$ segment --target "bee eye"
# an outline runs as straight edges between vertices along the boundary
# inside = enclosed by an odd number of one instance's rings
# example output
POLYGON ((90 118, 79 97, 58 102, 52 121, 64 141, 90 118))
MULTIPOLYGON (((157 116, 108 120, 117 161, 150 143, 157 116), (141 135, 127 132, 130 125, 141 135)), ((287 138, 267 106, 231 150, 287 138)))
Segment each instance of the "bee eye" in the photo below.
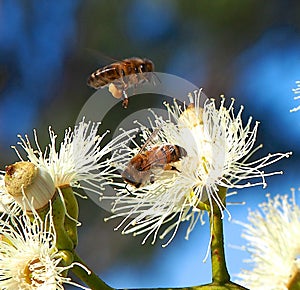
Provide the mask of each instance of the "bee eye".
POLYGON ((143 72, 145 72, 145 68, 144 64, 141 64, 140 66, 140 70, 143 72))
POLYGON ((125 76, 125 72, 122 68, 121 73, 122 74, 120 75, 125 76))

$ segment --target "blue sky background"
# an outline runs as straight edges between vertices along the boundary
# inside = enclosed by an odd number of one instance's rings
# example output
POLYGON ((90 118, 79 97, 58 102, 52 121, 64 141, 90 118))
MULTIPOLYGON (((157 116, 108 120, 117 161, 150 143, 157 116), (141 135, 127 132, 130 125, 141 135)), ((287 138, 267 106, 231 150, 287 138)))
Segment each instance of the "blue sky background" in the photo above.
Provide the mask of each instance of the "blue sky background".
MULTIPOLYGON (((1 169, 17 160, 9 147, 17 142, 16 134, 31 133, 33 128, 37 128, 43 145, 47 144, 47 129, 51 124, 61 137, 66 126, 73 126, 80 110, 93 91, 85 83, 88 75, 99 66, 107 63, 103 55, 116 59, 134 56, 148 57, 154 61, 157 71, 178 75, 203 88, 208 96, 215 97, 222 93, 229 97, 235 97, 237 109, 241 105, 245 106, 244 114, 245 120, 250 116, 261 122, 257 142, 265 144, 258 157, 271 152, 294 152, 293 157, 275 164, 270 170, 284 170, 285 175, 268 178, 268 189, 254 188, 242 190, 231 200, 246 201, 246 205, 229 207, 234 219, 246 221, 248 207, 257 208, 257 204, 265 200, 265 194, 290 193, 290 187, 299 187, 300 113, 289 113, 290 108, 298 106, 300 102, 294 101, 292 89, 300 78, 300 7, 297 1, 274 0, 270 5, 255 1, 188 1, 127 1, 76 1, 72 0, 54 1, 34 1, 4 0, 0 3, 0 153, 1 169)), ((139 238, 125 237, 112 231, 113 225, 103 223, 102 219, 106 214, 93 204, 80 201, 83 226, 80 230, 80 244, 78 250, 108 284, 120 288, 157 287, 181 287, 210 282, 210 262, 202 263, 209 239, 208 226, 197 226, 190 236, 189 241, 184 240, 184 224, 172 243, 166 248, 161 248, 159 243, 154 246, 141 246, 139 238)), ((225 220, 225 238, 228 267, 232 275, 247 266, 242 263, 247 254, 228 245, 244 245, 240 237, 241 227, 225 220)))

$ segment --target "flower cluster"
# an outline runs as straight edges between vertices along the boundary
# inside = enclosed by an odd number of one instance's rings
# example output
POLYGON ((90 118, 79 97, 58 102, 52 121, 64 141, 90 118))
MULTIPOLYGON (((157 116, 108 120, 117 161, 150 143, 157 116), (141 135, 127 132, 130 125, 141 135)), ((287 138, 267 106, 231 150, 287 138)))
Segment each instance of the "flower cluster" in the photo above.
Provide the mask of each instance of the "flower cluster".
POLYGON ((243 284, 251 289, 273 289, 279 290, 296 289, 291 286, 299 285, 300 279, 300 262, 299 258, 300 250, 300 209, 296 204, 294 195, 289 199, 288 195, 283 196, 277 195, 272 199, 269 194, 267 202, 260 204, 260 210, 250 211, 248 216, 249 224, 240 223, 245 229, 243 235, 247 242, 246 249, 252 257, 246 262, 253 264, 253 270, 243 270, 238 276, 243 284))
POLYGON ((109 182, 107 175, 112 176, 113 174, 107 165, 108 160, 103 158, 107 154, 118 147, 121 140, 117 138, 100 148, 100 144, 106 134, 99 136, 98 131, 99 123, 87 123, 83 120, 72 130, 68 128, 57 152, 56 135, 49 127, 50 143, 44 152, 40 148, 36 132, 34 131, 35 148, 31 145, 28 136, 20 137, 19 145, 23 148, 26 154, 26 159, 22 157, 19 150, 14 147, 20 161, 6 167, 0 176, 1 209, 3 213, 0 220, 0 289, 64 289, 62 284, 67 283, 86 289, 86 288, 72 282, 66 275, 69 269, 76 265, 89 272, 84 266, 73 262, 74 256, 73 251, 77 244, 77 227, 78 207, 71 187, 81 188, 95 192, 100 192, 104 183, 109 182))
MULTIPOLYGON (((4 213, 0 221, 0 289, 63 289, 63 282, 75 285, 66 275, 68 270, 74 266, 74 250, 77 244, 77 233, 78 205, 72 189, 80 188, 100 200, 110 200, 112 215, 106 219, 123 218, 116 229, 123 228, 122 234, 145 235, 143 243, 151 236, 153 244, 158 236, 162 239, 168 237, 165 247, 172 241, 181 223, 185 221, 189 222, 186 234, 186 239, 198 222, 204 223, 204 212, 212 216, 214 211, 220 213, 222 219, 224 209, 231 217, 226 205, 227 189, 250 187, 260 185, 266 187, 266 177, 283 172, 265 172, 264 168, 281 159, 290 156, 291 152, 270 154, 255 161, 248 161, 261 146, 254 148, 259 122, 253 124, 250 117, 245 124, 242 119, 243 106, 235 113, 233 99, 227 107, 222 97, 219 106, 214 99, 206 99, 201 106, 202 90, 189 95, 189 104, 165 103, 169 118, 164 119, 153 112, 149 128, 140 122, 136 122, 138 128, 128 131, 124 131, 104 146, 100 146, 107 132, 98 136, 99 123, 81 121, 73 130, 67 128, 63 141, 57 145, 57 137, 53 130, 49 128, 50 144, 42 151, 35 130, 33 146, 27 135, 21 138, 19 144, 26 155, 24 159, 19 148, 13 147, 20 161, 6 167, 5 172, 0 173, 0 210, 9 216, 4 219, 4 213), (137 144, 135 137, 137 131, 141 131, 142 147, 137 144), (116 194, 113 196, 105 191, 106 185, 114 187, 116 194)), ((289 208, 285 199, 272 201, 268 204, 284 206, 283 217, 289 208)), ((287 269, 284 275, 298 269, 297 259, 294 266, 287 269)), ((254 227, 248 226, 249 232, 263 234, 254 227)), ((295 259, 295 250, 289 257, 295 259)), ((254 248, 253 257, 259 252, 254 248)), ((239 277, 247 277, 246 271, 239 277)), ((288 214, 286 220, 293 219, 288 214)), ((84 265, 79 265, 86 271, 84 265)))
POLYGON ((201 95, 201 89, 190 96, 190 104, 181 106, 176 102, 172 105, 166 104, 170 119, 165 120, 153 113, 154 121, 150 121, 151 125, 150 130, 142 124, 138 123, 144 142, 144 161, 152 164, 146 165, 148 172, 143 175, 142 170, 135 167, 133 157, 140 152, 140 148, 131 137, 130 142, 137 145, 133 148, 126 145, 119 152, 121 162, 114 164, 123 174, 132 171, 131 179, 144 178, 140 187, 134 186, 134 182, 130 182, 133 186, 115 183, 117 194, 113 199, 113 215, 107 219, 123 217, 122 221, 116 229, 124 226, 123 233, 136 235, 147 233, 143 243, 152 235, 154 243, 162 226, 166 224, 160 238, 172 233, 165 246, 172 240, 181 222, 189 220, 189 226, 186 233, 186 239, 199 219, 203 222, 203 208, 212 211, 216 205, 222 212, 225 208, 225 195, 221 196, 225 189, 248 187, 258 185, 266 185, 265 177, 282 172, 275 172, 267 173, 261 170, 270 164, 290 155, 281 153, 271 154, 252 162, 246 160, 257 150, 253 148, 256 138, 258 123, 251 126, 251 117, 244 126, 242 120, 242 106, 237 114, 234 113, 234 99, 226 109, 224 97, 218 109, 215 100, 207 99, 204 104, 203 109, 200 105, 201 95), (161 151, 153 154, 153 150, 164 150, 166 144, 174 145, 182 149, 179 160, 169 170, 165 170, 168 166, 168 154, 175 154, 171 152, 165 152, 165 158, 161 151), (149 155, 155 157, 161 161, 151 160, 149 155), (252 184, 248 179, 253 179, 252 184))

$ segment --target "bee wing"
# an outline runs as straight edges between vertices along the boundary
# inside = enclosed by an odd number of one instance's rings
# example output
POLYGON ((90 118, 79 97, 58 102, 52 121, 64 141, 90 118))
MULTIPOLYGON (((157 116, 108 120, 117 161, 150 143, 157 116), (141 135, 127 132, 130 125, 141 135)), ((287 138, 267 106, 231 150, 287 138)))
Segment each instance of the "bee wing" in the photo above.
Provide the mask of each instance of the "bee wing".
POLYGON ((154 158, 153 161, 152 161, 148 163, 141 169, 142 171, 151 169, 152 170, 154 168, 162 168, 168 170, 177 170, 176 167, 172 166, 171 162, 170 161, 168 162, 167 154, 166 153, 170 153, 172 155, 175 149, 173 148, 175 147, 169 147, 168 150, 167 148, 168 152, 164 148, 163 150, 159 147, 155 150, 160 150, 164 151, 163 153, 161 152, 156 155, 158 156, 162 156, 158 158, 154 158), (167 167, 169 168, 166 168, 167 167))
POLYGON ((146 171, 150 169, 162 167, 165 164, 162 164, 162 160, 163 161, 167 159, 165 157, 159 158, 153 161, 146 164, 147 165, 140 169, 142 170, 139 171, 146 171), (161 166, 158 166, 159 165, 161 166))
POLYGON ((154 143, 154 141, 153 143, 155 136, 156 138, 157 134, 161 129, 163 125, 162 124, 157 128, 155 128, 144 144, 139 151, 139 153, 143 152, 147 146, 151 143, 155 144, 154 143))
POLYGON ((110 71, 115 70, 115 68, 113 67, 106 66, 99 68, 90 75, 88 81, 89 81, 93 78, 97 77, 97 76, 110 71))
MULTIPOLYGON (((110 64, 114 62, 118 62, 121 60, 112 57, 103 52, 102 51, 91 48, 85 48, 85 50, 89 56, 93 59, 100 61, 103 63, 106 63, 106 65, 110 64)), ((104 67, 105 65, 101 66, 104 67)))
POLYGON ((108 66, 104 66, 104 67, 98 69, 95 73, 96 74, 98 73, 96 72, 103 73, 111 71, 115 71, 116 69, 115 67, 111 67, 109 64, 108 66))

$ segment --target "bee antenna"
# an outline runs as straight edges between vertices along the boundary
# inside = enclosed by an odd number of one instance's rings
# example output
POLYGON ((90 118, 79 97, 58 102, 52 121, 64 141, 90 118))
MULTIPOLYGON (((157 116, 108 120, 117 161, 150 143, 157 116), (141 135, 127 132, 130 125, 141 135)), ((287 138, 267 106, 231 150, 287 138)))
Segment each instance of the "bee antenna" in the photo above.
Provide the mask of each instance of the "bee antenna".
POLYGON ((127 188, 128 184, 127 182, 125 186, 126 191, 130 194, 132 194, 132 192, 127 188))
MULTIPOLYGON (((152 75, 155 76, 155 77, 158 81, 160 83, 162 83, 160 79, 156 73, 154 72, 152 72, 152 75)), ((156 85, 156 83, 154 79, 154 78, 152 78, 153 82, 153 85, 156 85)))

